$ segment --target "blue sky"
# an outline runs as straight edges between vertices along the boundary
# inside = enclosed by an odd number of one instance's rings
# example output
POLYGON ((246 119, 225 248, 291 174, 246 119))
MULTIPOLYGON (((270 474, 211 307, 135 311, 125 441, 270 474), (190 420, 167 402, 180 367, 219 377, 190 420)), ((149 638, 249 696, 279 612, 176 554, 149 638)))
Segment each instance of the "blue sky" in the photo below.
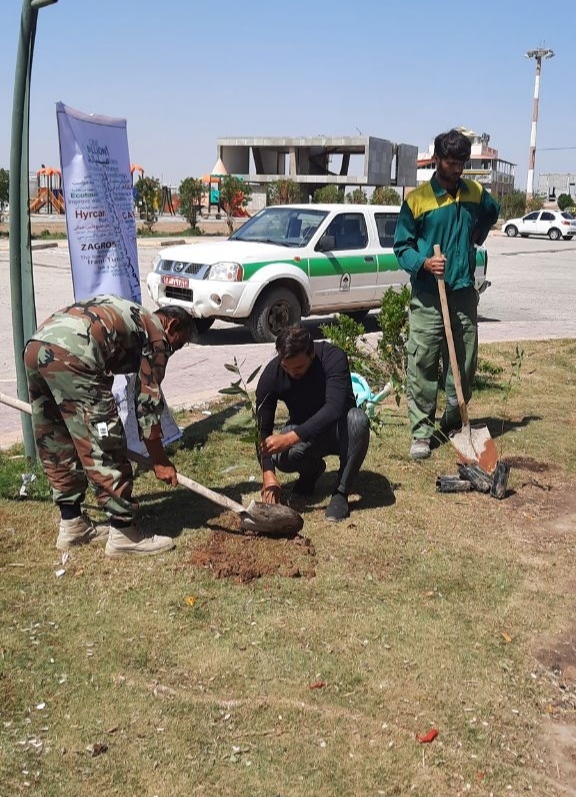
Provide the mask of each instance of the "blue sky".
MULTIPOLYGON (((567 3, 554 9, 534 0, 466 3, 454 2, 359 0, 348 4, 331 0, 292 0, 286 3, 263 0, 200 2, 189 0, 60 0, 39 12, 31 91, 30 166, 59 165, 55 105, 58 100, 83 111, 127 118, 130 158, 165 183, 176 184, 186 176, 200 176, 214 166, 218 136, 303 135, 372 135, 417 145, 423 151, 437 133, 459 124, 490 135, 502 158, 516 162, 517 186, 525 189, 534 85, 535 63, 523 57, 524 51, 545 45, 557 54, 543 65, 535 172, 576 171, 576 115, 570 87, 576 75, 574 37, 576 7, 567 3)), ((0 10, 0 167, 9 168, 12 95, 21 0, 3 0, 0 10)))

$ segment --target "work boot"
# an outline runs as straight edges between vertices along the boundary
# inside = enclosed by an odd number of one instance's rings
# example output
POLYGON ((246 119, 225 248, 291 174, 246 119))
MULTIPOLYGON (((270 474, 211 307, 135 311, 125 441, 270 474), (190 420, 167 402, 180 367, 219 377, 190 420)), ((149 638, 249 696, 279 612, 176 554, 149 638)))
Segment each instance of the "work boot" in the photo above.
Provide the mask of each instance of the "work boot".
POLYGON ((108 540, 105 550, 106 555, 112 557, 117 557, 127 555, 134 555, 139 556, 159 554, 174 548, 175 544, 171 537, 156 535, 147 538, 136 526, 131 525, 121 529, 110 526, 108 540))
POLYGON ((410 458, 418 460, 429 458, 431 454, 430 443, 430 438, 421 438, 419 439, 413 439, 410 451, 410 458))
POLYGON ((108 535, 108 529, 104 527, 97 528, 89 517, 85 513, 75 518, 60 521, 59 532, 56 543, 57 550, 65 551, 72 547, 89 543, 105 539, 108 535))
POLYGON ((435 449, 449 441, 451 433, 462 428, 462 422, 460 416, 447 418, 445 412, 435 430, 431 440, 431 449, 435 449))
POLYGON ((293 491, 296 495, 308 496, 313 494, 315 489, 316 483, 326 470, 326 465, 324 460, 320 460, 317 470, 312 475, 307 475, 301 474, 294 484, 293 491))
POLYGON ((451 432, 461 428, 462 426, 462 421, 460 415, 449 417, 444 413, 441 418, 439 426, 442 434, 448 437, 451 432))
POLYGON ((347 518, 350 514, 348 500, 346 496, 339 492, 336 492, 332 497, 325 511, 325 519, 330 522, 340 522, 347 518))

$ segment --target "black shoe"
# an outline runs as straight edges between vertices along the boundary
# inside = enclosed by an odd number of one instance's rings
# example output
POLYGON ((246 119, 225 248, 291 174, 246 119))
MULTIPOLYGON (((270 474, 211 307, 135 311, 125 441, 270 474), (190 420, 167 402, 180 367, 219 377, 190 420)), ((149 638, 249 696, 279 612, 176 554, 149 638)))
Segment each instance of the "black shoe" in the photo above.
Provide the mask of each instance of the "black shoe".
POLYGON ((325 519, 330 522, 340 522, 347 518, 350 514, 348 500, 346 496, 341 493, 336 492, 332 497, 325 512, 325 519))
POLYGON ((296 494, 304 496, 312 495, 314 492, 316 483, 326 470, 326 465, 323 459, 319 464, 316 472, 310 475, 305 475, 301 474, 294 484, 293 491, 296 494))
POLYGON ((451 433, 462 428, 462 424, 461 419, 451 419, 449 422, 444 414, 439 423, 439 428, 436 429, 431 440, 431 449, 435 449, 442 445, 448 441, 451 433))
POLYGON ((444 414, 439 422, 440 430, 445 436, 449 436, 451 432, 462 428, 462 422, 460 418, 448 420, 444 414))

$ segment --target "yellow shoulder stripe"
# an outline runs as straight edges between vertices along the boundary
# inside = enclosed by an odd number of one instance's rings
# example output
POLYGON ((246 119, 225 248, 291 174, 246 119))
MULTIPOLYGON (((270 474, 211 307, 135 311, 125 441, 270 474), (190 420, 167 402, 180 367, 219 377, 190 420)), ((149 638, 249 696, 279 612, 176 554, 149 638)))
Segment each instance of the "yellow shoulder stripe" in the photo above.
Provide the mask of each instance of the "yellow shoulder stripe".
MULTIPOLYGON (((427 182, 411 192, 406 196, 406 201, 410 208, 415 219, 427 213, 429 213, 443 206, 454 202, 453 198, 447 193, 440 196, 435 195, 430 182, 427 182)), ((460 201, 473 204, 477 204, 481 201, 483 189, 480 183, 467 179, 463 179, 468 191, 460 191, 460 201)))
POLYGON ((428 182, 409 193, 406 198, 406 202, 410 208, 415 219, 427 213, 437 209, 443 204, 443 201, 448 194, 441 197, 437 197, 433 190, 430 182, 428 182))

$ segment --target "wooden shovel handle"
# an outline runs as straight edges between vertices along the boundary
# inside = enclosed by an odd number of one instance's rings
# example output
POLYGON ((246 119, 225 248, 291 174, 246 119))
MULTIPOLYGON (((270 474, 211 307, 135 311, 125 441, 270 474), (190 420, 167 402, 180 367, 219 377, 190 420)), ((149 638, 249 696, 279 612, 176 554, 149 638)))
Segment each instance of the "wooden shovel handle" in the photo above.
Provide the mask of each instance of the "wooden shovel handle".
MULTIPOLYGON (((226 496, 216 492, 177 472, 177 479, 179 484, 206 498, 216 504, 224 508, 239 514, 247 514, 246 508, 226 496)), ((0 392, 0 402, 31 415, 31 405, 19 399, 13 398, 5 394, 0 392)), ((131 450, 127 450, 128 459, 145 468, 152 468, 152 463, 149 458, 131 450)))
MULTIPOLYGON (((463 394, 460 375, 454 343, 451 325, 449 308, 445 285, 443 277, 438 277, 437 280, 443 319, 449 354, 449 358, 454 380, 457 399, 463 426, 469 426, 469 418, 467 409, 463 394)), ((441 256, 441 250, 439 245, 434 245, 434 256, 441 256)))
MULTIPOLYGON (((204 486, 190 478, 185 476, 177 472, 177 480, 180 485, 206 498, 221 507, 239 514, 246 514, 247 511, 245 507, 229 498, 204 486)), ((147 468, 153 468, 152 463, 149 458, 130 450, 127 450, 128 458, 140 466, 147 468)))

